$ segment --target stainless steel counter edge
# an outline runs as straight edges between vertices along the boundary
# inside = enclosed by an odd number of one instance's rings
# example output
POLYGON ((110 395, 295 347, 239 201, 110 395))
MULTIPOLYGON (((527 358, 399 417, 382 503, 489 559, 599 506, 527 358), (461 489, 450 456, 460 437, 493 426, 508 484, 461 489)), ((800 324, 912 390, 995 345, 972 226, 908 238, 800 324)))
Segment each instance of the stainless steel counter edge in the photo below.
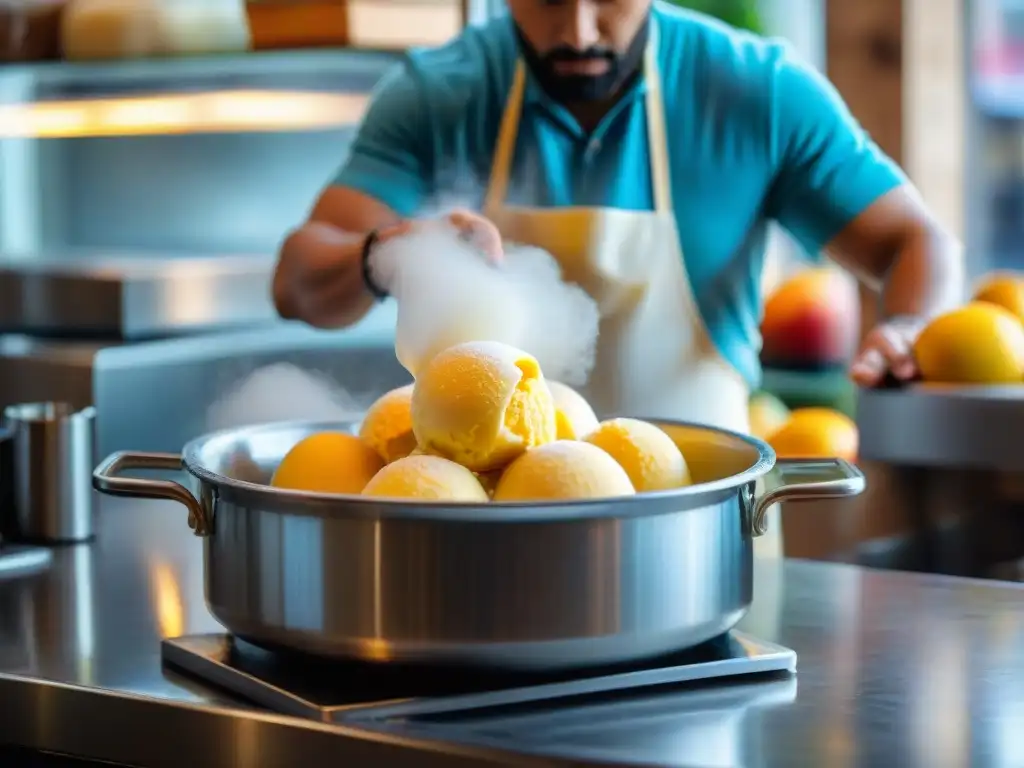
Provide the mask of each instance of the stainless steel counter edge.
POLYGON ((0 698, 6 711, 0 722, 0 744, 146 768, 223 768, 228 765, 249 768, 293 768, 297 765, 323 765, 343 759, 351 766, 387 765, 397 768, 421 768, 498 765, 535 766, 573 766, 573 761, 535 758, 493 750, 397 737, 348 728, 326 725, 252 711, 176 703, 145 697, 0 673, 0 698), (155 732, 174 733, 174 751, 168 753, 166 740, 152 737, 155 732))

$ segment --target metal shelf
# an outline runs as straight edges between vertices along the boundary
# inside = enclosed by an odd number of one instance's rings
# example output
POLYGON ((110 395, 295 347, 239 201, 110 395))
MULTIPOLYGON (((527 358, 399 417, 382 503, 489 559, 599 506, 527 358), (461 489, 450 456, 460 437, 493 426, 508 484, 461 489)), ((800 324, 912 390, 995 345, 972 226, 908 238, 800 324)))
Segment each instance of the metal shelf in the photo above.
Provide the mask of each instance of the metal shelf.
POLYGON ((347 49, 317 49, 319 50, 270 52, 93 63, 54 62, 0 67, 0 103, 28 103, 40 101, 156 94, 172 91, 214 91, 246 89, 324 91, 369 91, 384 72, 401 58, 403 52, 347 49))

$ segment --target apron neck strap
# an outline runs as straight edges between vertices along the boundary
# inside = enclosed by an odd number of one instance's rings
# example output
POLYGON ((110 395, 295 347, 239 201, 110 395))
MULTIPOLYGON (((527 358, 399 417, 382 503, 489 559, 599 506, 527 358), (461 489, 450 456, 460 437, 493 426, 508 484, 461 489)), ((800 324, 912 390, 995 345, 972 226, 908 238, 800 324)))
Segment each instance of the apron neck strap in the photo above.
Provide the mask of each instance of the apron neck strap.
POLYGON ((512 86, 506 102, 493 157, 489 184, 484 203, 484 214, 489 217, 503 205, 506 198, 510 172, 516 143, 526 80, 525 66, 520 58, 516 64, 512 86))
MULTIPOLYGON (((669 167, 669 156, 661 77, 657 59, 658 49, 658 28, 653 14, 650 21, 650 32, 644 55, 644 63, 646 87, 645 102, 647 118, 648 147, 651 179, 655 208, 658 213, 671 215, 673 211, 669 167)), ((484 214, 489 215, 503 205, 506 197, 517 138, 526 81, 525 66, 521 59, 517 61, 511 90, 507 98, 493 157, 489 184, 484 203, 484 214)))
POLYGON ((673 216, 673 209, 671 191, 670 156, 668 148, 667 130, 660 68, 658 62, 659 39, 657 21, 652 14, 650 25, 650 37, 645 51, 646 109, 651 182, 656 212, 673 216))

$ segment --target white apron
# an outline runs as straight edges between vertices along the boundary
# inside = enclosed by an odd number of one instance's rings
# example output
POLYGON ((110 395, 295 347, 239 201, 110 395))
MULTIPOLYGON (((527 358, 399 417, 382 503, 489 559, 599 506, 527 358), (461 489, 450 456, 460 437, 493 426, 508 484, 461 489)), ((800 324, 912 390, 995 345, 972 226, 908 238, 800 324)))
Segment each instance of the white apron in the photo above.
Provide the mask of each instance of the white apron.
MULTIPOLYGON (((643 212, 597 207, 528 208, 505 205, 526 81, 525 65, 519 61, 500 128, 483 212, 507 240, 538 247, 550 252, 560 264, 566 279, 581 285, 597 302, 602 316, 594 369, 584 393, 601 417, 617 414, 688 420, 748 434, 748 387, 738 371, 721 357, 706 330, 687 275, 671 197, 670 166, 660 75, 656 59, 657 39, 654 25, 645 55, 646 98, 649 150, 655 211, 643 212)), ((781 557, 781 540, 777 509, 770 514, 768 534, 755 540, 755 555, 781 557)))

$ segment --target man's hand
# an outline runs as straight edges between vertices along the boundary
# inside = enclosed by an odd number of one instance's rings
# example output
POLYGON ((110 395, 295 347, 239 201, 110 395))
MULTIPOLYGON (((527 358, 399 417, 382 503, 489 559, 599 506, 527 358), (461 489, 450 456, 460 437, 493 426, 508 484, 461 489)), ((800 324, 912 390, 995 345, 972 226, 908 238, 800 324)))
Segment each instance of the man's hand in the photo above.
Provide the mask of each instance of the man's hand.
POLYGON ((878 325, 867 335, 850 369, 851 377, 857 385, 868 387, 880 385, 887 373, 891 373, 899 381, 909 381, 917 376, 917 366, 913 356, 913 344, 926 323, 918 318, 904 317, 891 319, 878 325))
MULTIPOLYGON (((373 304, 374 299, 363 278, 362 253, 366 237, 366 232, 348 232, 330 223, 313 219, 290 234, 283 244, 273 286, 275 304, 283 318, 301 320, 320 328, 339 328, 355 322, 365 314, 373 304)), ((495 225, 478 214, 459 210, 438 219, 400 221, 382 226, 378 231, 378 242, 412 233, 424 227, 453 227, 468 241, 475 245, 491 263, 500 263, 503 257, 501 237, 495 225)))
POLYGON ((381 230, 379 240, 383 242, 391 238, 408 234, 422 227, 444 224, 454 227, 466 241, 478 248, 491 263, 500 263, 503 258, 503 251, 501 235, 493 223, 481 215, 471 211, 458 209, 436 220, 406 220, 381 230))

